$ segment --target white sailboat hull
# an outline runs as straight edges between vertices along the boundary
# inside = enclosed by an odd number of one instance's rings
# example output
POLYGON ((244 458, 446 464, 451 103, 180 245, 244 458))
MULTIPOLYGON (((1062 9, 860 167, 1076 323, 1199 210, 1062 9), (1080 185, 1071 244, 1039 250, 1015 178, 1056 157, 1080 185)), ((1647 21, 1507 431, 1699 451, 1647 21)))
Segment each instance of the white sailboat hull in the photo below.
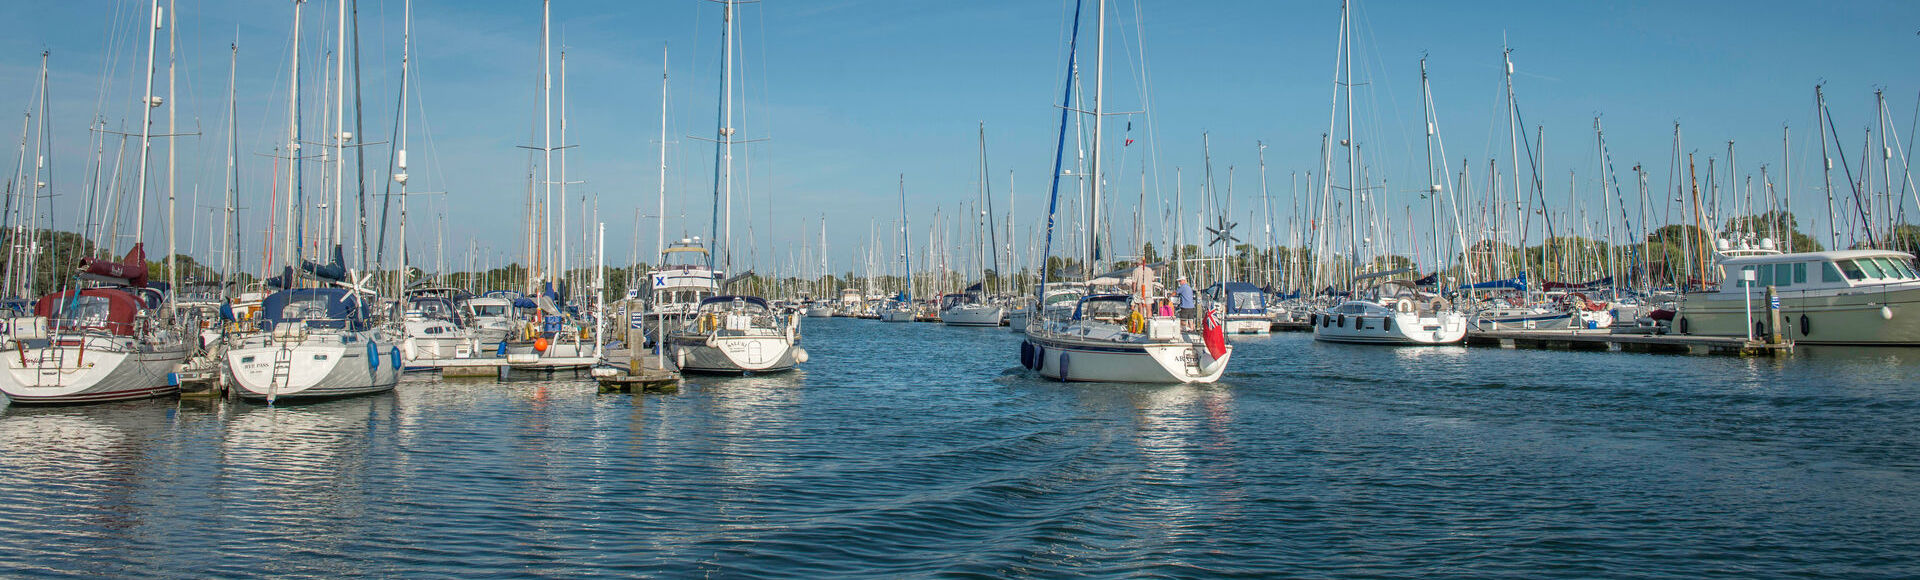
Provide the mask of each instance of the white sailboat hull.
POLYGON ((1459 343, 1466 337, 1466 316, 1449 311, 1425 317, 1417 313, 1397 312, 1386 316, 1371 315, 1367 316, 1318 314, 1314 319, 1313 330, 1315 340, 1327 342, 1400 345, 1438 345, 1459 343))
POLYGON ((882 309, 879 315, 882 322, 913 322, 915 319, 914 312, 910 310, 882 309))
POLYGON ((1039 336, 1027 331, 1027 344, 1034 347, 1039 359, 1039 373, 1047 378, 1089 382, 1216 382, 1227 369, 1227 362, 1234 355, 1231 346, 1217 360, 1209 356, 1205 346, 1183 342, 1119 342, 1115 340, 1076 340, 1070 336, 1039 336))
POLYGON ((671 340, 673 361, 682 372, 729 374, 784 371, 792 369, 796 365, 797 347, 782 336, 714 336, 693 335, 675 337, 671 340))
POLYGON ((951 326, 970 326, 993 327, 999 326, 1005 312, 1005 308, 1000 306, 968 304, 945 309, 940 312, 940 318, 943 324, 951 326))
POLYGON ((398 348, 392 345, 376 345, 372 361, 364 338, 345 343, 336 336, 312 336, 299 342, 254 343, 228 350, 226 369, 239 397, 253 400, 317 399, 358 395, 391 391, 403 372, 396 363, 398 348), (285 371, 275 371, 280 361, 286 361, 285 371))
POLYGON ((62 339, 41 348, 23 348, 17 343, 4 354, 6 372, 0 374, 0 392, 19 404, 66 404, 104 402, 172 395, 179 391, 178 385, 169 380, 169 375, 190 354, 185 344, 178 344, 155 347, 136 346, 130 352, 123 348, 111 350, 94 347, 98 341, 132 341, 126 337, 87 337, 81 345, 57 346, 62 339))

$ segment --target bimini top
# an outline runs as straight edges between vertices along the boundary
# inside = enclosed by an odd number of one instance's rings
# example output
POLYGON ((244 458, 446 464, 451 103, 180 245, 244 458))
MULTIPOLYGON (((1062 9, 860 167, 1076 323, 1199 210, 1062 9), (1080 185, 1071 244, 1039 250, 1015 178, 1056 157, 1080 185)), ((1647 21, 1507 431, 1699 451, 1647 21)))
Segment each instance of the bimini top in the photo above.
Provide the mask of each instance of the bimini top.
POLYGON ((91 329, 104 330, 116 335, 129 336, 133 335, 133 321, 141 305, 141 300, 125 290, 117 288, 87 288, 79 291, 77 297, 72 290, 46 295, 39 299, 34 308, 35 315, 52 319, 60 328, 91 329))
POLYGON ((305 288, 278 291, 264 299, 261 306, 262 317, 266 328, 285 322, 301 321, 311 328, 336 328, 357 331, 367 328, 362 301, 346 289, 334 288, 305 288))
POLYGON ((1132 297, 1127 294, 1092 294, 1081 299, 1074 312, 1073 319, 1078 320, 1088 317, 1099 319, 1115 319, 1125 317, 1130 308, 1132 297))

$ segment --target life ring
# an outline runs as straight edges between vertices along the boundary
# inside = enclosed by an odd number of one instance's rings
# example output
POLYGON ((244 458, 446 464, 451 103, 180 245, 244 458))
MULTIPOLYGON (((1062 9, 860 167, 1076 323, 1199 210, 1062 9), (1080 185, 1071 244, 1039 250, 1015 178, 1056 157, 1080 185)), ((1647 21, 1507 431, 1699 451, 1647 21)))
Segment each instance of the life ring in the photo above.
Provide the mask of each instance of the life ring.
POLYGON ((1396 301, 1396 310, 1402 313, 1412 313, 1414 310, 1414 306, 1410 301, 1404 300, 1396 301))
POLYGON ((1127 321, 1127 331, 1136 334, 1143 333, 1145 329, 1145 319, 1139 311, 1134 311, 1129 314, 1127 321))
POLYGON ((1059 375, 1058 380, 1061 382, 1067 382, 1068 380, 1069 358, 1068 353, 1062 352, 1059 358, 1058 365, 1059 375))

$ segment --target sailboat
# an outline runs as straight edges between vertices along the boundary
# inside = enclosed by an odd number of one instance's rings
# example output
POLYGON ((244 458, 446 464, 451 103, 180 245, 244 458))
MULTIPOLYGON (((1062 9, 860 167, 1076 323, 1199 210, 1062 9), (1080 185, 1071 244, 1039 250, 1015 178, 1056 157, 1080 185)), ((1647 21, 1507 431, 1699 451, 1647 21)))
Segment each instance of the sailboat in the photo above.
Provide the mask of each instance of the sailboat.
MULTIPOLYGON (((1178 321, 1170 317, 1146 316, 1146 296, 1155 274, 1145 264, 1122 272, 1089 279, 1091 283, 1117 278, 1124 280, 1122 292, 1092 292, 1080 298, 1069 315, 1058 317, 1043 316, 1030 320, 1020 351, 1021 364, 1047 378, 1067 381, 1137 382, 1142 383, 1209 383, 1218 381, 1227 367, 1235 347, 1226 344, 1217 311, 1207 312, 1201 333, 1186 332, 1178 321)), ((1088 222, 1089 246, 1097 263, 1101 238, 1102 160, 1100 153, 1104 88, 1105 0, 1096 0, 1098 19, 1091 150, 1093 218, 1088 222)), ((1057 147, 1046 244, 1051 247, 1052 215, 1057 199, 1074 83, 1069 75, 1063 99, 1061 125, 1057 147)), ((1073 75, 1081 9, 1077 2, 1069 49, 1068 74, 1073 75)), ((1036 302, 1048 294, 1043 281, 1036 302)), ((1042 281, 1051 277, 1043 265, 1042 281)))
MULTIPOLYGON (((332 160, 334 198, 330 206, 332 223, 328 241, 333 247, 329 263, 314 263, 300 254, 302 228, 287 228, 285 249, 288 267, 271 284, 282 288, 263 299, 252 332, 230 336, 225 358, 225 372, 241 398, 271 403, 287 399, 321 399, 392 391, 404 371, 399 345, 403 336, 398 330, 375 325, 375 308, 367 302, 372 293, 362 285, 368 277, 356 279, 344 262, 342 221, 345 154, 351 134, 345 130, 345 90, 335 90, 332 160)), ((299 152, 299 84, 290 85, 288 152, 299 152)), ((297 158, 289 175, 289 212, 302 224, 305 220, 297 158)), ((348 11, 344 0, 340 5, 336 55, 347 51, 348 11)), ((295 3, 293 46, 299 46, 301 3, 295 3)), ((346 86, 345 59, 336 57, 335 81, 346 86)), ((298 79, 298 51, 294 51, 292 78, 298 79)))
POLYGON ((888 299, 877 307, 880 320, 884 322, 914 322, 916 313, 916 306, 912 298, 914 291, 914 275, 912 269, 910 245, 907 233, 908 227, 904 186, 904 174, 900 177, 901 211, 901 219, 900 223, 901 241, 900 255, 904 263, 905 290, 888 299))
MULTIPOLYGON (((669 333, 667 342, 676 367, 683 372, 735 374, 789 370, 808 359, 806 351, 799 347, 799 316, 773 308, 766 299, 758 296, 723 294, 702 299, 684 325, 669 333)), ((720 222, 724 211, 727 218, 726 229, 715 228, 721 257, 723 268, 709 268, 717 278, 730 269, 732 153, 736 128, 732 127, 733 55, 736 1, 728 0, 724 4, 722 41, 723 71, 719 126, 716 137, 715 223, 720 222)))
MULTIPOLYGON (((170 375, 190 354, 189 334, 177 324, 175 309, 168 294, 149 287, 144 245, 146 176, 152 136, 152 110, 162 102, 153 96, 154 54, 162 14, 157 0, 150 3, 149 45, 141 135, 136 203, 135 244, 121 261, 81 258, 76 276, 102 285, 80 289, 64 289, 42 296, 33 305, 32 315, 8 320, 4 339, 6 372, 0 374, 0 392, 18 404, 90 403, 170 395, 179 391, 170 375)), ((40 87, 43 131, 46 109, 46 72, 43 64, 40 87)))
MULTIPOLYGON (((1348 299, 1309 316, 1315 340, 1327 342, 1412 345, 1457 343, 1464 339, 1467 328, 1467 316, 1452 308, 1448 301, 1422 289, 1416 282, 1395 277, 1413 273, 1410 267, 1350 277, 1348 299)), ((1344 83, 1347 136, 1340 144, 1347 150, 1348 192, 1354 196, 1347 207, 1357 215, 1362 204, 1360 198, 1358 147, 1355 143, 1351 77, 1352 45, 1350 2, 1342 2, 1340 57, 1345 59, 1347 79, 1344 83)), ((1349 227, 1349 266, 1356 269, 1362 268, 1357 227, 1349 227)))
MULTIPOLYGON (((997 327, 1003 323, 1006 313, 1005 305, 991 301, 985 288, 985 255, 993 255, 994 269, 998 273, 998 253, 982 247, 979 233, 981 228, 976 228, 974 236, 976 248, 974 260, 982 270, 981 281, 971 285, 962 292, 943 296, 939 313, 940 320, 948 326, 982 326, 997 327)), ((990 220, 992 215, 991 203, 992 199, 988 176, 984 130, 984 122, 981 122, 979 135, 981 199, 988 207, 980 214, 990 220)), ((984 229, 991 236, 995 231, 991 223, 984 225, 984 229)), ((997 246, 997 242, 987 247, 997 246)))

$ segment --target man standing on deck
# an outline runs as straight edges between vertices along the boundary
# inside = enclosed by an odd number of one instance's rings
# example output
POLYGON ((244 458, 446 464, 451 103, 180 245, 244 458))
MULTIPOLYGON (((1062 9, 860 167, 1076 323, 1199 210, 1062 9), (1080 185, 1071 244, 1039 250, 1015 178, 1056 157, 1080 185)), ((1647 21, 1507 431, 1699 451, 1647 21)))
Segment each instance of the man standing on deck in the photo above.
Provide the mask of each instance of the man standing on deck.
POLYGON ((1184 275, 1177 279, 1178 308, 1177 313, 1178 318, 1183 321, 1183 325, 1195 319, 1196 311, 1195 293, 1188 280, 1184 275))

